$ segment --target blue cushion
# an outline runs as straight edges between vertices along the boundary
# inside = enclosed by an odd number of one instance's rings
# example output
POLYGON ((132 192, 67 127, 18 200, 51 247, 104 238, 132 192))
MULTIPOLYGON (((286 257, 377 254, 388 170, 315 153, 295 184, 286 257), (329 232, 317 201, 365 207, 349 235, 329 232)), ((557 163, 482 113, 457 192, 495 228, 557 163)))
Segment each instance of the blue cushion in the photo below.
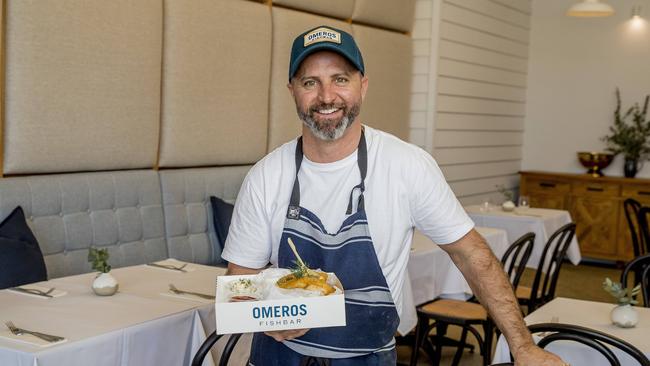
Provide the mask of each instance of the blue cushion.
POLYGON ((20 206, 13 210, 11 214, 0 224, 0 289, 18 286, 25 284, 47 280, 47 274, 43 256, 38 243, 32 232, 26 222, 24 212, 20 206))
MULTIPOLYGON (((220 250, 222 252, 225 244, 234 208, 235 206, 215 196, 211 196, 210 200, 213 213, 213 223, 220 250)), ((226 263, 228 262, 220 258, 216 263, 226 263)))

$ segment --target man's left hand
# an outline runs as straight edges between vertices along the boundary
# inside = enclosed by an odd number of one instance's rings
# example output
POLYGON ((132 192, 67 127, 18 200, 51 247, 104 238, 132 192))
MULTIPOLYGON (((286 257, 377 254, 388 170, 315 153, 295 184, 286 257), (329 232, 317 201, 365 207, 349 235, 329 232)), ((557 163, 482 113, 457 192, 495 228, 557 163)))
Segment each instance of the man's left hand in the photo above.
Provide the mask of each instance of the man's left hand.
POLYGON ((570 366, 557 356, 540 348, 534 344, 529 346, 520 348, 515 356, 515 366, 570 366))
POLYGON ((291 340, 299 337, 307 333, 310 329, 294 329, 296 330, 273 331, 264 332, 266 335, 271 337, 277 341, 280 342, 287 340, 291 340))

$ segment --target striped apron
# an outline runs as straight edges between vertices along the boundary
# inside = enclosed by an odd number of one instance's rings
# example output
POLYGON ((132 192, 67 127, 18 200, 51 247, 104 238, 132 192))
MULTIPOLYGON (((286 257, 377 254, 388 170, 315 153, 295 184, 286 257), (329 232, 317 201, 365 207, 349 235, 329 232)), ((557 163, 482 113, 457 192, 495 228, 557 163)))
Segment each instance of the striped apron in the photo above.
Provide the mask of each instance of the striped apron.
POLYGON ((399 323, 399 318, 389 289, 378 261, 370 234, 364 206, 364 181, 367 170, 367 150, 364 134, 362 133, 358 149, 358 164, 361 174, 361 183, 352 189, 347 212, 348 216, 336 234, 327 233, 320 219, 310 211, 300 206, 300 190, 298 174, 303 157, 302 138, 298 140, 296 151, 296 176, 278 254, 278 266, 282 268, 292 268, 296 259, 287 242, 291 238, 302 258, 311 267, 335 273, 344 287, 345 295, 346 327, 312 328, 304 336, 288 341, 278 342, 260 332, 254 335, 249 365, 260 366, 322 365, 395 365, 396 359, 394 335, 399 323), (353 193, 357 188, 360 192, 356 212, 352 214, 353 193))

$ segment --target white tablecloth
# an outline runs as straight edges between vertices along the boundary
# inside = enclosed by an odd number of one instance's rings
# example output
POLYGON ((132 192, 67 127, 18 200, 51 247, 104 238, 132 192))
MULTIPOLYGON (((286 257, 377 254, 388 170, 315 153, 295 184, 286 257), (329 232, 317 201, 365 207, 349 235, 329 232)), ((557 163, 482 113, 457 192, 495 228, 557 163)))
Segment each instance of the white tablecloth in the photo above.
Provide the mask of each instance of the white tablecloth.
MULTIPOLYGON (((616 304, 561 298, 556 298, 538 309, 525 318, 526 324, 549 323, 556 316, 558 323, 564 323, 578 325, 597 330, 627 341, 643 352, 646 356, 650 357, 650 308, 636 307, 639 317, 639 323, 633 328, 620 328, 611 324, 610 313, 616 304)), ((586 365, 587 366, 604 365, 606 361, 598 352, 572 342, 557 341, 550 344, 546 349, 562 357, 564 361, 574 366, 586 365)), ((493 363, 510 362, 508 345, 502 335, 498 341, 493 363)), ((623 366, 630 365, 639 365, 632 358, 617 350, 613 349, 623 366)))
MULTIPOLYGON (((481 226, 504 229, 507 233, 508 242, 513 242, 526 233, 533 232, 536 236, 533 251, 529 260, 527 267, 533 268, 537 268, 545 245, 551 235, 558 229, 564 225, 573 222, 568 211, 560 210, 536 208, 530 208, 523 210, 518 208, 514 211, 510 212, 505 212, 499 207, 493 207, 488 211, 484 211, 481 205, 465 206, 467 212, 477 226, 481 226)), ((577 265, 581 260, 581 255, 579 246, 575 235, 567 251, 567 257, 573 264, 577 265)))
MULTIPOLYGON (((439 297, 462 299, 470 298, 472 292, 461 273, 451 260, 448 255, 428 238, 415 230, 403 291, 402 314, 398 331, 402 336, 411 331, 417 325, 417 318, 415 306, 439 297)), ((500 258, 509 245, 505 230, 490 228, 476 227, 477 231, 485 238, 496 256, 500 258)))
MULTIPOLYGON (((16 342, 0 336, 0 365, 39 366, 61 366, 92 365, 96 366, 133 365, 186 365, 209 333, 215 329, 214 303, 209 301, 196 301, 159 295, 168 290, 168 284, 172 283, 180 288, 214 295, 216 276, 224 273, 226 269, 190 264, 195 271, 184 273, 145 266, 138 266, 115 269, 111 272, 120 284, 119 292, 115 296, 103 297, 94 295, 90 286, 95 275, 92 273, 50 280, 38 285, 67 291, 67 295, 50 299, 37 298, 4 290, 0 291, 0 321, 11 320, 20 327, 66 337, 68 342, 46 347, 16 342)), ((9 333, 3 326, 0 335, 9 333)), ((209 360, 206 365, 213 363, 209 360)))

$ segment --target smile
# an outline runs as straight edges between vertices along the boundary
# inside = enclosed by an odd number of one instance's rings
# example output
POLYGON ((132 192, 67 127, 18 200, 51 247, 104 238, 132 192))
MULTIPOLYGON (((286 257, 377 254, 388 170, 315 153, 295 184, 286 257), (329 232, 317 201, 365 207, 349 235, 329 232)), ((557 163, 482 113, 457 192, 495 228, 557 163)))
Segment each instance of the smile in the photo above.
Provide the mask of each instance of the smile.
POLYGON ((340 110, 340 108, 332 108, 328 109, 325 109, 317 110, 317 113, 327 115, 332 114, 340 110))

